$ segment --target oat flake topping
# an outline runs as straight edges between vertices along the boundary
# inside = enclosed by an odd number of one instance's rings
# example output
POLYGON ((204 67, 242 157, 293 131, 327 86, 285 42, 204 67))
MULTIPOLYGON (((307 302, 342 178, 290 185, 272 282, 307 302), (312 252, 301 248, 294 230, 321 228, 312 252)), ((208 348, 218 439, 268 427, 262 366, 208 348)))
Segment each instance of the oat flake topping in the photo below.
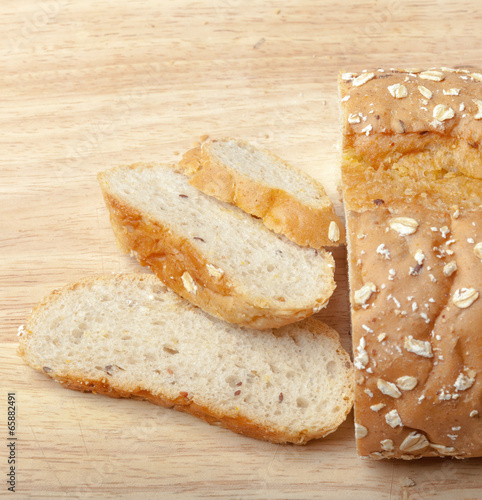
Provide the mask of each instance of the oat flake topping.
POLYGON ((383 403, 377 403, 377 404, 370 406, 370 409, 375 412, 377 412, 384 408, 386 405, 383 403))
POLYGON ((342 79, 345 81, 349 81, 354 79, 356 75, 353 73, 343 73, 342 75, 342 79))
POLYGON ((393 398, 399 398, 403 395, 402 394, 398 389, 395 384, 389 382, 382 379, 378 379, 377 382, 377 386, 380 391, 385 395, 389 396, 393 398))
POLYGON ((399 427, 397 426, 403 427, 403 424, 397 410, 392 410, 386 414, 385 415, 385 419, 388 425, 389 425, 393 428, 399 427))
POLYGON ((430 447, 434 448, 437 451, 442 455, 447 455, 452 453, 456 450, 452 447, 448 447, 443 445, 438 444, 430 443, 430 447))
POLYGON ((444 276, 449 277, 457 270, 457 265, 455 261, 451 261, 444 266, 443 271, 444 276))
POLYGON ((458 307, 463 309, 467 308, 473 304, 477 300, 479 296, 479 292, 472 287, 468 288, 461 288, 456 290, 453 296, 452 301, 454 305, 458 307))
POLYGON ((408 435, 400 445, 400 450, 407 452, 413 452, 421 450, 429 446, 429 442, 426 437, 422 434, 415 432, 413 432, 408 435))
POLYGON ((397 379, 396 383, 398 387, 402 390, 407 391, 412 390, 417 386, 418 382, 417 378, 416 378, 412 376, 402 376, 397 379))
POLYGON ((422 80, 423 79, 440 82, 444 80, 445 78, 444 74, 442 72, 434 70, 430 70, 420 73, 419 76, 422 80))
POLYGON ((475 381, 475 374, 476 373, 472 372, 467 375, 460 373, 454 384, 456 391, 463 391, 468 389, 472 386, 475 381), (473 377, 471 376, 469 375, 473 375, 473 377))
POLYGON ((476 256, 477 257, 481 259, 482 259, 482 242, 479 242, 474 246, 473 251, 476 256))
POLYGON ((366 341, 364 337, 361 337, 360 340, 359 344, 357 348, 357 355, 354 359, 354 364, 357 369, 361 370, 365 368, 369 361, 369 358, 367 353, 365 349, 366 345, 366 341))
POLYGON ((375 284, 371 282, 367 282, 365 285, 354 293, 354 302, 359 305, 362 305, 366 303, 371 296, 371 295, 377 291, 376 285, 375 284))
POLYGON ((355 435, 356 439, 360 439, 363 438, 367 436, 368 432, 367 428, 360 424, 356 423, 355 424, 355 435))
POLYGON ((460 92, 461 89, 456 88, 452 88, 447 90, 445 89, 443 89, 443 94, 449 96, 457 96, 461 93, 460 92))
POLYGON ((454 110, 450 107, 446 105, 442 104, 437 104, 433 110, 433 117, 440 122, 453 118, 455 114, 454 110))
POLYGON ((399 234, 403 236, 411 235, 411 234, 415 233, 419 225, 415 219, 407 217, 397 217, 390 220, 389 225, 391 229, 395 230, 399 234))
POLYGON ((478 120, 482 119, 482 100, 477 99, 473 99, 473 102, 477 105, 478 109, 478 111, 474 117, 477 121, 478 120))
POLYGON ((381 441, 380 440, 381 449, 385 451, 393 451, 394 449, 393 441, 390 439, 385 439, 381 441))
POLYGON ((394 97, 398 99, 404 98, 408 96, 408 92, 406 87, 402 84, 398 83, 395 84, 387 87, 390 94, 394 97))
POLYGON ((353 86, 357 87, 362 85, 369 81, 375 77, 375 73, 364 73, 354 79, 352 83, 353 86))
POLYGON ((422 95, 424 97, 427 99, 430 99, 433 95, 433 94, 429 89, 424 86, 419 85, 418 88, 419 91, 422 95))
POLYGON ((361 118, 359 114, 357 114, 353 113, 348 116, 348 123, 353 124, 357 124, 361 122, 361 118))
POLYGON ((423 357, 432 358, 433 356, 432 347, 430 342, 413 339, 413 336, 409 336, 404 338, 404 348, 408 351, 423 357))

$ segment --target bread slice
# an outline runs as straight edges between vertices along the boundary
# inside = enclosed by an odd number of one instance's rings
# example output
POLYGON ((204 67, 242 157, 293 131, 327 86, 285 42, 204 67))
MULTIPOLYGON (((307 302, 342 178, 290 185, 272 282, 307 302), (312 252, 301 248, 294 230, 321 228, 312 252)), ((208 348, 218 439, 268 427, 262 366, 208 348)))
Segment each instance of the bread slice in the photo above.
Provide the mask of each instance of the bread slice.
POLYGON ((311 319, 273 331, 258 332, 213 318, 170 291, 153 274, 127 274, 87 278, 50 294, 34 310, 20 338, 20 353, 28 365, 46 374, 70 389, 99 393, 114 397, 139 398, 167 407, 190 413, 212 424, 217 424, 241 434, 278 443, 288 442, 302 444, 333 432, 345 419, 353 403, 353 372, 349 357, 341 346, 336 332, 322 323, 311 319))
POLYGON ((206 193, 226 202, 233 203, 248 213, 261 218, 268 228, 285 236, 300 245, 319 249, 325 246, 337 246, 346 242, 343 225, 335 213, 334 208, 322 185, 303 172, 296 169, 271 153, 259 150, 245 142, 234 139, 211 140, 206 139, 197 147, 187 152, 178 166, 190 179, 189 183, 206 193))
POLYGON ((114 169, 100 174, 99 179, 118 243, 125 252, 133 251, 142 265, 148 265, 160 279, 178 294, 215 316, 231 322, 259 329, 278 327, 305 318, 325 306, 334 289, 334 260, 328 252, 306 247, 302 248, 283 237, 272 232, 260 221, 233 206, 206 195, 188 184, 188 178, 169 166, 134 165, 114 169))
POLYGON ((353 337, 356 370, 355 415, 358 453, 363 456, 410 459, 425 456, 454 456, 460 458, 482 456, 482 227, 482 72, 439 68, 428 70, 378 70, 340 76, 344 136, 342 174, 347 226, 353 337))

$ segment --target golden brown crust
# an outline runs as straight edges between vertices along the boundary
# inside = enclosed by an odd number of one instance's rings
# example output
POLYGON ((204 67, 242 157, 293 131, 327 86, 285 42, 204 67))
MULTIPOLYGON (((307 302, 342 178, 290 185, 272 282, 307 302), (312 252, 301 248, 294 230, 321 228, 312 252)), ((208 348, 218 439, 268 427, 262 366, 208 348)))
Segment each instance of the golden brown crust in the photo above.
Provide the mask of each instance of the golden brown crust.
MULTIPOLYGON (((353 148, 345 148, 343 159, 344 204, 347 209, 359 212, 373 209, 380 201, 387 207, 396 206, 402 199, 406 203, 425 204, 437 209, 446 211, 456 205, 468 209, 477 208, 482 202, 482 180, 471 178, 463 174, 462 170, 455 172, 451 171, 454 165, 465 165, 466 169, 470 168, 472 151, 457 146, 456 149, 440 147, 437 152, 429 151, 400 155, 389 167, 371 162, 367 155, 354 153, 353 148), (359 185, 364 187, 361 192, 359 185)), ((376 146, 378 137, 374 135, 367 147, 372 151, 376 146)))
POLYGON ((359 211, 373 208, 373 201, 381 197, 387 205, 401 199, 411 203, 427 203, 436 208, 446 210, 456 203, 468 209, 475 208, 482 203, 482 77, 479 71, 438 69, 425 72, 409 73, 399 70, 366 72, 359 75, 340 76, 340 88, 342 99, 344 139, 344 162, 343 177, 345 206, 349 209, 359 211), (357 187, 361 185, 365 186, 362 193, 357 187), (361 84, 359 78, 366 78, 366 82, 361 84), (426 77, 438 79, 442 81, 434 81, 426 77), (376 194, 382 190, 383 195, 376 194))
POLYGON ((478 103, 473 101, 481 98, 482 74, 480 70, 450 70, 437 68, 433 70, 411 73, 404 70, 370 71, 359 74, 340 74, 340 94, 344 106, 343 129, 345 137, 379 134, 423 134, 431 132, 445 136, 460 139, 479 147, 482 140, 482 121, 478 103), (453 111, 453 118, 448 118, 452 113, 448 110, 448 115, 433 113, 437 106, 445 106, 453 111), (396 92, 393 86, 404 86, 406 93, 406 97, 396 97, 389 91, 396 92), (365 83, 358 85, 356 78, 365 75, 374 75, 365 83), (423 95, 418 87, 424 87, 427 97, 423 95), (361 120, 356 120, 357 115, 361 120))
MULTIPOLYGON (((342 96, 350 91, 351 98, 344 101, 344 153, 342 167, 347 216, 353 338, 356 371, 355 418, 358 428, 357 449, 362 457, 411 459, 426 456, 454 456, 460 458, 482 456, 482 345, 478 332, 482 323, 482 262, 475 245, 482 240, 482 217, 481 148, 467 141, 480 141, 480 120, 475 118, 473 107, 466 105, 467 117, 458 112, 435 130, 424 110, 415 109, 412 76, 405 83, 406 73, 392 73, 387 79, 375 78, 351 90, 350 83, 342 83, 342 96), (358 109, 366 111, 370 103, 380 117, 373 125, 368 134, 347 119, 358 109), (392 97, 386 86, 404 83, 408 95, 404 98, 392 97), (388 121, 390 116, 403 120, 403 129, 388 121)), ((481 99, 482 83, 475 78, 461 79, 466 73, 452 73, 444 70, 442 82, 420 82, 433 93, 430 111, 439 103, 456 107, 458 100, 481 99), (458 82, 465 82, 458 96, 445 96, 458 82)))
POLYGON ((355 360, 357 365, 355 411, 356 422, 369 429, 367 436, 358 440, 358 451, 362 456, 381 451, 380 444, 385 438, 393 441, 394 451, 385 455, 396 457, 404 455, 411 457, 441 455, 482 456, 482 418, 470 414, 475 411, 482 413, 482 345, 476 337, 482 318, 482 302, 479 298, 465 310, 453 305, 454 292, 463 288, 479 287, 482 282, 482 264, 473 251, 474 245, 466 241, 482 237, 482 223, 474 221, 482 221, 482 211, 462 213, 457 219, 419 207, 406 208, 400 212, 390 211, 381 207, 376 210, 349 214, 352 320, 355 360), (400 445, 409 434, 415 431, 424 435, 430 443, 454 449, 441 454, 431 447, 412 453, 400 451, 400 445), (377 385, 378 378, 394 384, 402 376, 414 377, 418 382, 413 390, 400 390, 402 397, 396 398, 382 394, 377 385), (420 223, 414 235, 402 237, 392 229, 386 232, 389 222, 398 216, 409 217, 420 223), (411 337, 421 342, 430 344, 431 356, 425 357, 412 351, 406 341, 411 337), (364 304, 356 304, 355 295, 366 283, 374 283, 377 289, 364 304), (467 390, 456 390, 457 377, 472 371, 478 374, 473 385, 467 390), (404 426, 392 429, 385 420, 387 413, 393 410, 397 411, 404 426), (455 261, 459 269, 449 276, 444 276, 444 267, 455 261), (418 251, 425 257, 419 270, 415 257, 418 251), (386 405, 377 412, 370 407, 379 404, 386 405), (444 239, 440 228, 451 228, 444 239), (369 362, 363 359, 363 350, 369 362))
POLYGON ((280 444, 290 443, 302 445, 313 439, 322 438, 335 431, 349 413, 349 408, 343 419, 336 425, 319 433, 313 434, 304 433, 296 434, 269 427, 263 427, 243 416, 237 416, 223 415, 214 409, 201 406, 192 401, 189 396, 181 395, 173 400, 160 395, 154 395, 144 389, 138 389, 130 392, 115 388, 103 381, 93 380, 76 380, 66 377, 51 376, 65 388, 82 392, 90 392, 116 398, 123 398, 145 400, 157 405, 190 414, 202 420, 211 425, 218 425, 239 434, 258 439, 280 444))
MULTIPOLYGON (((207 194, 226 202, 232 203, 246 212, 262 219, 268 228, 285 236, 301 246, 309 246, 319 249, 325 246, 337 246, 345 243, 345 235, 344 228, 322 186, 313 179, 312 182, 319 192, 320 200, 316 207, 304 204, 285 191, 257 181, 234 170, 217 160, 210 150, 209 146, 212 141, 205 140, 201 145, 187 152, 177 167, 190 178, 189 183, 207 194), (332 222, 338 226, 339 236, 330 240, 329 229, 332 222)), ((245 142, 235 141, 244 146, 249 147, 245 142)), ((279 158, 272 156, 278 162, 283 162, 279 158)))
POLYGON ((114 398, 123 398, 145 400, 160 406, 191 414, 212 425, 219 425, 234 432, 258 439, 269 441, 275 443, 283 443, 306 444, 312 437, 303 435, 297 436, 281 432, 275 429, 263 428, 244 417, 218 414, 212 409, 203 407, 195 403, 187 396, 181 394, 174 400, 158 395, 154 395, 144 389, 139 389, 129 392, 114 388, 105 382, 93 380, 75 380, 67 378, 52 377, 66 388, 82 392, 90 392, 105 395, 114 398))
MULTIPOLYGON (((239 324, 260 330, 279 327, 306 318, 326 305, 335 287, 334 281, 326 284, 326 293, 313 304, 305 308, 291 309, 262 298, 254 300, 237 292, 235 284, 224 274, 220 277, 210 274, 207 261, 193 246, 190 242, 174 233, 169 227, 163 226, 158 222, 151 221, 133 208, 119 202, 116 198, 104 191, 104 199, 109 210, 111 222, 119 246, 127 253, 134 251, 141 265, 147 266, 168 286, 178 294, 214 316, 239 324), (189 273, 193 286, 190 291, 186 287, 186 278, 185 273, 189 273)), ((333 259, 327 252, 326 259, 333 259)))

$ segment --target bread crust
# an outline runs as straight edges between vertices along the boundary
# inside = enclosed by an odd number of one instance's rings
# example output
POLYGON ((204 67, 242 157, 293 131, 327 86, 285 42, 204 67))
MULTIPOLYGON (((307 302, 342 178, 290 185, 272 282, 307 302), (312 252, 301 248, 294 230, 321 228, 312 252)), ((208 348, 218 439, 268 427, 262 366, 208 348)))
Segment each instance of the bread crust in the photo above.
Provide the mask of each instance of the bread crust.
MULTIPOLYGON (((326 325, 312 318, 304 320, 304 327, 314 334, 330 338, 337 343, 337 355, 342 359, 347 371, 347 382, 343 395, 340 395, 340 405, 343 409, 337 422, 323 428, 312 431, 306 429, 301 432, 294 432, 287 428, 279 428, 260 424, 240 414, 232 415, 213 406, 206 406, 199 404, 195 401, 196 397, 181 391, 175 399, 160 393, 155 395, 139 386, 132 388, 128 388, 116 385, 115 381, 106 374, 99 378, 86 378, 82 373, 59 373, 38 364, 28 351, 27 344, 28 336, 35 332, 36 324, 43 308, 53 303, 62 295, 78 287, 88 286, 93 282, 108 282, 114 277, 108 276, 88 277, 53 292, 42 300, 34 309, 26 325, 24 333, 20 338, 18 353, 29 366, 43 373, 58 382, 64 387, 73 390, 105 395, 114 398, 124 398, 145 400, 160 406, 191 414, 212 425, 217 425, 243 435, 276 443, 291 443, 300 445, 305 444, 310 440, 323 437, 335 431, 346 418, 351 410, 353 403, 353 367, 348 354, 342 347, 337 333, 326 325)), ((154 278, 151 274, 122 275, 122 279, 139 280, 144 280, 151 284, 154 278)))
POLYGON ((470 209, 482 204, 482 73, 478 70, 440 68, 433 70, 375 70, 359 74, 344 73, 340 75, 339 81, 343 110, 343 161, 344 205, 350 210, 360 211, 374 209, 373 201, 381 197, 386 205, 402 199, 409 203, 429 204, 434 209, 446 210, 456 203, 470 209), (368 80, 362 84, 355 83, 359 77, 368 80), (364 186, 363 192, 358 188, 364 186))
POLYGON ((160 406, 190 414, 211 425, 221 426, 233 432, 253 438, 280 444, 289 443, 299 445, 303 445, 313 439, 323 438, 335 431, 346 418, 351 409, 351 405, 347 405, 347 411, 337 424, 316 433, 308 433, 293 434, 288 429, 284 430, 261 426, 245 417, 224 415, 214 408, 200 406, 187 397, 180 395, 175 400, 159 395, 155 395, 140 388, 131 392, 115 388, 103 381, 93 380, 79 380, 67 377, 57 377, 48 375, 61 384, 65 388, 82 392, 90 392, 115 398, 122 398, 144 400, 160 406))
POLYGON ((421 457, 446 456, 461 458, 482 456, 482 343, 479 332, 482 321, 482 262, 475 245, 482 240, 482 190, 480 181, 482 157, 479 145, 482 124, 474 101, 482 99, 482 81, 469 75, 479 73, 441 69, 429 75, 441 80, 433 81, 420 78, 420 72, 366 72, 375 75, 359 86, 353 84, 358 75, 341 82, 341 94, 344 99, 344 154, 342 165, 346 207, 353 338, 356 371, 355 414, 358 454, 375 458, 399 458, 408 460, 421 457), (434 124, 432 113, 437 105, 453 108, 454 116, 434 124), (423 85, 433 96, 420 109, 418 85, 423 85), (399 98, 386 89, 394 85, 405 85, 407 96, 399 98))
MULTIPOLYGON (((280 327, 303 319, 325 307, 336 286, 333 277, 326 285, 325 294, 317 299, 314 303, 293 308, 283 306, 283 302, 276 303, 272 300, 247 296, 236 291, 236 282, 224 274, 220 277, 214 276, 209 272, 209 262, 189 241, 178 235, 168 226, 152 220, 132 207, 121 202, 109 192, 102 173, 99 178, 118 245, 126 253, 134 252, 141 265, 149 267, 160 280, 179 295, 216 317, 238 324, 261 330, 280 327), (186 287, 186 272, 194 284, 190 290, 186 287)), ((329 263, 334 266, 333 257, 327 252, 320 250, 329 263)))
POLYGON ((263 428, 246 418, 219 414, 214 409, 206 408, 196 404, 187 397, 181 395, 174 400, 158 395, 153 395, 149 391, 138 389, 131 392, 113 388, 106 382, 91 380, 77 380, 66 378, 53 378, 64 387, 76 391, 105 395, 114 398, 123 398, 144 400, 160 406, 190 414, 202 420, 211 425, 217 425, 246 436, 279 444, 290 443, 302 445, 312 439, 322 437, 334 431, 334 429, 324 434, 312 436, 300 435, 293 435, 288 432, 284 433, 267 427, 263 428))
POLYGON ((482 141, 482 120, 477 118, 480 108, 476 101, 480 98, 480 89, 482 81, 482 74, 480 70, 438 68, 434 70, 417 70, 413 71, 401 69, 375 70, 359 74, 351 74, 341 73, 339 80, 341 99, 346 99, 343 103, 344 110, 342 121, 345 140, 357 137, 369 137, 374 134, 393 134, 392 139, 401 139, 412 134, 422 134, 421 139, 428 131, 442 136, 462 139, 473 144, 475 148, 479 148, 482 141), (434 108, 439 105, 450 107, 454 112, 453 117, 441 120, 434 117, 434 108), (395 97, 393 85, 403 85, 407 93, 406 97, 395 97), (355 77, 374 74, 366 83, 359 85, 354 84, 355 77), (427 71, 437 72, 432 76, 441 80, 427 79, 427 71), (359 116, 361 121, 350 120, 350 116, 359 116), (432 94, 429 98, 421 93, 428 90, 432 94), (421 92, 420 87, 426 88, 421 92))
MULTIPOLYGON (((183 157, 177 168, 190 178, 189 183, 200 190, 225 202, 232 203, 251 215, 261 218, 267 227, 277 233, 282 234, 301 246, 308 246, 319 249, 328 246, 338 246, 345 243, 345 230, 321 184, 310 178, 320 197, 326 199, 315 206, 306 205, 284 190, 270 186, 240 173, 229 167, 217 159, 210 149, 210 144, 218 141, 212 140, 204 140, 199 146, 187 152, 183 157), (331 222, 337 225, 339 232, 337 239, 328 237, 331 222)), ((247 142, 235 140, 241 147, 252 148, 247 142)), ((295 170, 280 159, 269 153, 275 161, 284 163, 288 168, 295 170)))

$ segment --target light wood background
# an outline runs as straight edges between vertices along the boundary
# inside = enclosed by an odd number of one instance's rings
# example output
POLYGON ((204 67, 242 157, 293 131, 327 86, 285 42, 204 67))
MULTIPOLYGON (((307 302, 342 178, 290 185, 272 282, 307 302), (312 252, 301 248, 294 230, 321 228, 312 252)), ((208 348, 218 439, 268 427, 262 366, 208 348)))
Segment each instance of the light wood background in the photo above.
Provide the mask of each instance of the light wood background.
MULTIPOLYGON (((141 402, 117 400, 67 391, 40 373, 31 370, 16 356, 18 326, 24 322, 34 304, 53 289, 89 274, 139 270, 139 265, 116 249, 95 173, 118 164, 139 161, 175 161, 202 134, 241 137, 269 149, 323 182, 342 216, 338 189, 338 117, 336 76, 339 69, 358 70, 368 67, 481 65, 482 6, 479 0, 459 2, 441 0, 319 1, 224 0, 206 1, 2 0, 0 7, 0 125, 0 190, 1 196, 0 245, 1 439, 7 441, 7 392, 17 392, 17 498, 185 498, 396 499, 401 498, 482 499, 481 459, 365 462, 355 456, 352 415, 335 434, 304 447, 278 446, 239 436, 184 415, 141 402), (408 489, 399 482, 409 476, 416 484, 408 489)), ((328 309, 319 316, 339 331, 346 347, 350 346, 344 250, 336 251, 338 289, 328 309)), ((0 476, 6 478, 6 445, 0 445, 0 476)), ((9 494, 2 478, 0 496, 9 494)))

